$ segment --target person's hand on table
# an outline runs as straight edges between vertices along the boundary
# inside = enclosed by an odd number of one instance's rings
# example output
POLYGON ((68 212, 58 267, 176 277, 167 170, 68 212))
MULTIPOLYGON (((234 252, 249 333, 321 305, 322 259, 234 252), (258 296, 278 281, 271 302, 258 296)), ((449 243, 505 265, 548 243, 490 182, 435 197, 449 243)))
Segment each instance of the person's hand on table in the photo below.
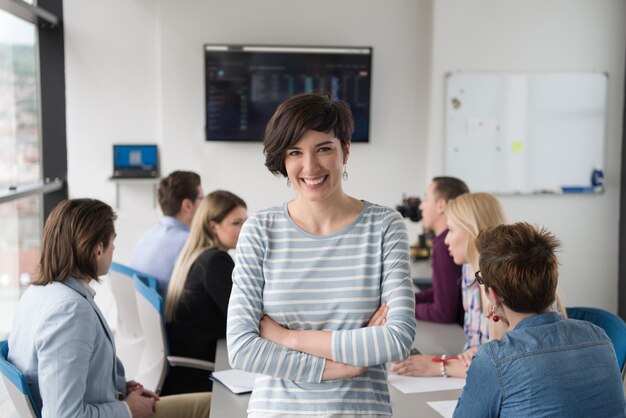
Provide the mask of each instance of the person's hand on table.
MULTIPOLYGON (((407 360, 391 363, 390 372, 396 374, 401 375, 421 377, 435 377, 442 376, 441 365, 441 361, 435 360, 436 356, 430 355, 419 354, 409 356, 407 360)), ((459 377, 466 378, 467 372, 466 359, 461 359, 460 355, 447 358, 445 368, 446 374, 451 377, 459 377)))
POLYGON ((426 377, 432 376, 432 377, 441 375, 439 363, 432 360, 436 357, 434 355, 418 354, 409 356, 406 360, 394 362, 389 369, 391 373, 402 375, 426 377))

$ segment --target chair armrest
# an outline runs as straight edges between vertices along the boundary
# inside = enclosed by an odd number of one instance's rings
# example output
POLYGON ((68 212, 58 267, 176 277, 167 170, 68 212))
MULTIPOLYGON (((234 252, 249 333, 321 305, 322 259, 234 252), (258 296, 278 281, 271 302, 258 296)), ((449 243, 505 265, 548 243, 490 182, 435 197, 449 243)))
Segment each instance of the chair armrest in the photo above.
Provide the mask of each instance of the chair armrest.
POLYGON ((212 362, 191 358, 176 356, 167 356, 168 363, 173 367, 179 366, 210 371, 214 371, 216 365, 212 362))

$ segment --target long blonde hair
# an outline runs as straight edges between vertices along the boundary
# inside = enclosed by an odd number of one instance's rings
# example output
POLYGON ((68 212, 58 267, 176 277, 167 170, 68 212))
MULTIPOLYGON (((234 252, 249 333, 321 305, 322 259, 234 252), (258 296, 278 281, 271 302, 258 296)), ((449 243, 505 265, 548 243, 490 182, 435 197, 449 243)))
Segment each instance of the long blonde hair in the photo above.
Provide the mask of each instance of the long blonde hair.
POLYGON ((478 254, 475 243, 477 235, 483 228, 501 225, 507 223, 506 215, 502 206, 496 197, 488 193, 481 192, 479 193, 466 193, 448 201, 445 208, 445 213, 447 217, 455 222, 467 233, 468 237, 466 252, 466 256, 469 263, 476 272, 478 269, 478 254))
MULTIPOLYGON (((497 226, 508 223, 503 207, 497 198, 489 193, 480 192, 478 193, 466 193, 448 201, 445 208, 445 213, 447 217, 452 219, 468 234, 468 238, 466 250, 466 256, 469 263, 475 272, 479 269, 478 265, 479 255, 475 243, 479 232, 483 229, 489 227, 497 226)), ((562 299, 558 290, 555 295, 556 309, 564 319, 567 319, 567 314, 562 299)))
POLYGON ((175 311, 182 295, 189 271, 200 254, 209 249, 218 247, 220 243, 218 238, 211 229, 211 222, 221 223, 225 217, 235 209, 239 207, 247 208, 245 202, 233 193, 221 190, 216 190, 203 198, 195 214, 191 224, 189 236, 176 262, 168 288, 165 304, 165 318, 168 323, 175 319, 175 311))

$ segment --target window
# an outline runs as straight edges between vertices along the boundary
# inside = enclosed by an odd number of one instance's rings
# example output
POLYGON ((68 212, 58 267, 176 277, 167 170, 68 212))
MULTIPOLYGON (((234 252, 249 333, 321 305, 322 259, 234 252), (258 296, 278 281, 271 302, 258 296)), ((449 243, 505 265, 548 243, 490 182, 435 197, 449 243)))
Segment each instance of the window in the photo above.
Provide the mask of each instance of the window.
MULTIPOLYGON (((39 95, 37 69, 36 28, 32 24, 0 10, 0 189, 14 188, 18 185, 32 183, 41 178, 39 120, 39 95)), ((21 287, 28 283, 38 261, 41 232, 41 198, 35 195, 8 202, 0 205, 0 281, 0 304, 4 312, 0 312, 0 340, 8 334, 21 287)))
POLYGON ((64 184, 67 169, 65 139, 65 110, 62 30, 55 15, 41 7, 47 7, 60 15, 62 0, 40 0, 37 6, 18 0, 0 3, 0 341, 8 336, 19 297, 35 272, 39 260, 43 221, 46 215, 57 202, 67 197, 67 190, 64 184), (61 179, 54 182, 48 179, 61 179))

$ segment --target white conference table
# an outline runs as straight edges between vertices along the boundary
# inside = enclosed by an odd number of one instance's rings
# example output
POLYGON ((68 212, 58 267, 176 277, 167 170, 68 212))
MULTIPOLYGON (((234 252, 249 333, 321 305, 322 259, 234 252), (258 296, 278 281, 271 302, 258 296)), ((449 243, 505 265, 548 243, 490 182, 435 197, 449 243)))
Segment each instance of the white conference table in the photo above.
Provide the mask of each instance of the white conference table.
POLYGON ((430 286, 432 283, 432 274, 431 259, 421 259, 410 262, 410 266, 411 276, 413 282, 416 287, 423 286, 430 286))
MULTIPOLYGON (((421 321, 417 321, 416 337, 413 347, 423 353, 440 354, 456 354, 461 351, 465 342, 465 336, 461 327, 454 324, 439 324, 421 321)), ((442 418, 439 414, 425 403, 431 401, 457 400, 461 390, 452 390, 412 394, 405 394, 396 389, 393 385, 389 385, 389 389, 394 417, 404 418, 412 417, 435 418, 442 418)), ((220 383, 214 382, 210 418, 247 418, 247 408, 250 394, 235 395, 220 383)), ((230 369, 227 358, 227 354, 225 340, 218 341, 215 366, 217 370, 223 370, 230 369)))

